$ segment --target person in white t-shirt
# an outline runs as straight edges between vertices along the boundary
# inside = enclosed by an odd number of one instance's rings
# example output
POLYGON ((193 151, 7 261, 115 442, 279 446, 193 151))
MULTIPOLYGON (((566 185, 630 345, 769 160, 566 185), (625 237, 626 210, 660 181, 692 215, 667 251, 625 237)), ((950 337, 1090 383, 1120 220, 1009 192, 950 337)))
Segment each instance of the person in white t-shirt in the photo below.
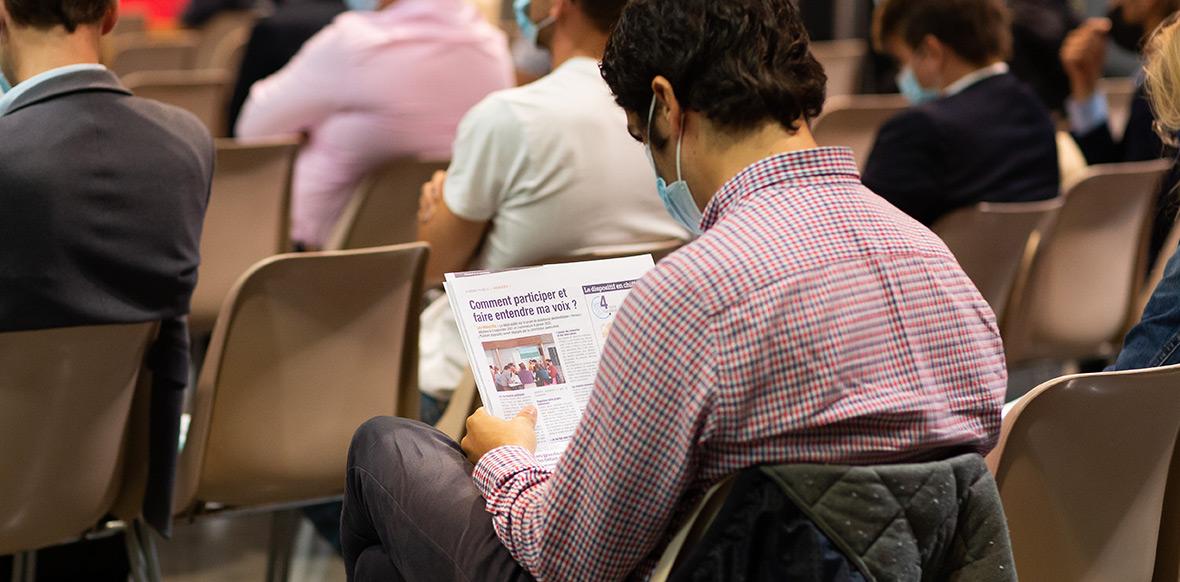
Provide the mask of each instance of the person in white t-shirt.
MULTIPOLYGON (((668 216, 654 190, 655 177, 641 146, 625 133, 626 121, 598 70, 609 32, 627 1, 623 0, 535 0, 517 13, 523 35, 552 52, 554 69, 548 76, 528 85, 491 94, 468 113, 460 124, 450 168, 423 187, 420 238, 432 245, 427 279, 439 282, 445 273, 473 268, 498 269, 531 265, 590 247, 683 238, 689 235, 668 216)), ((444 297, 433 302, 422 315, 419 376, 424 399, 423 418, 428 422, 461 378, 467 363, 457 327, 444 297)))

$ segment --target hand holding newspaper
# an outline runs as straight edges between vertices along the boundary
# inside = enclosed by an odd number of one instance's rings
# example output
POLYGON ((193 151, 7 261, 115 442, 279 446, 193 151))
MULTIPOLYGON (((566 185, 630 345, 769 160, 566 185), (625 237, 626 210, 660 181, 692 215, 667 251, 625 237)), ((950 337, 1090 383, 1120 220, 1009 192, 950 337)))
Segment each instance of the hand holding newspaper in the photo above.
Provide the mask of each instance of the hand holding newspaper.
POLYGON ((538 408, 536 460, 549 469, 554 467, 572 436, 587 403, 594 384, 598 362, 615 315, 635 282, 655 266, 650 256, 544 266, 506 271, 447 274, 445 286, 484 406, 494 416, 509 419, 530 403, 538 408))

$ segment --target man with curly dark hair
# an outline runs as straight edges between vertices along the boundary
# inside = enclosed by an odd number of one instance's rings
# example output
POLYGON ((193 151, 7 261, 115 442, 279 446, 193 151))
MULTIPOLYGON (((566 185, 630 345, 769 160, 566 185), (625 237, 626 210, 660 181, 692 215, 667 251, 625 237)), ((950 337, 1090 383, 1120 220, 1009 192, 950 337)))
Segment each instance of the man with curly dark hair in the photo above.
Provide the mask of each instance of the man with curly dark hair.
MULTIPOLYGON (((825 75, 809 50, 809 41, 792 0, 634 0, 627 5, 605 51, 602 73, 626 113, 630 134, 646 145, 659 178, 656 189, 635 196, 660 196, 671 215, 699 238, 662 261, 636 284, 615 318, 583 417, 557 468, 548 471, 534 459, 536 409, 504 421, 477 410, 461 447, 473 466, 442 436, 409 421, 374 419, 358 430, 350 452, 344 535, 368 530, 403 578, 416 579, 430 560, 450 566, 465 542, 464 564, 479 556, 486 568, 478 580, 526 574, 541 580, 644 579, 694 503, 714 484, 748 467, 794 463, 875 464, 946 459, 960 452, 986 453, 997 441, 1006 377, 1003 350, 992 312, 947 249, 932 233, 861 185, 852 153, 844 148, 818 148, 807 126, 824 104, 825 75), (429 538, 431 548, 403 545, 403 538, 429 538), (489 547, 485 531, 490 520, 500 545, 489 547), (393 516, 374 525, 371 515, 393 516)), ((814 556, 841 556, 824 534, 817 532, 814 556)))

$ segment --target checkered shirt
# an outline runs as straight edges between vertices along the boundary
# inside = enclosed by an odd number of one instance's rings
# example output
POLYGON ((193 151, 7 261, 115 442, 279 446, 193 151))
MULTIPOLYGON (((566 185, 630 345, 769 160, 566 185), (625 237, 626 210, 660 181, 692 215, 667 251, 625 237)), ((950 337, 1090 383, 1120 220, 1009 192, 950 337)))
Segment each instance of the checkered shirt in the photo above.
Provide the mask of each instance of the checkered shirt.
POLYGON ((863 187, 849 149, 825 148, 773 156, 749 167, 725 185, 706 209, 702 225, 705 235, 663 261, 636 285, 620 310, 603 354, 590 402, 566 452, 553 472, 544 471, 522 447, 500 447, 483 456, 472 475, 486 500, 499 537, 514 557, 540 580, 592 581, 647 577, 666 542, 708 486, 735 472, 754 465, 796 463, 872 464, 922 459, 954 447, 986 453, 997 440, 1006 375, 1002 344, 992 311, 938 237, 863 187))

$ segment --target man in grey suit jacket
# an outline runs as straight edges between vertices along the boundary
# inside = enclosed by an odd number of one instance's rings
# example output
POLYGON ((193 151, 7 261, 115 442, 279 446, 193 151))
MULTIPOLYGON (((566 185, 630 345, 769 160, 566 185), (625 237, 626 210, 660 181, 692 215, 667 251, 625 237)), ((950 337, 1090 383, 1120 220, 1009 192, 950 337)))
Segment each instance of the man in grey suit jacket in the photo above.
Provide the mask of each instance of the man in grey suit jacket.
POLYGON ((153 383, 148 495, 143 514, 159 531, 168 534, 181 405, 189 371, 188 336, 185 322, 199 262, 199 241, 212 178, 214 151, 208 132, 195 117, 178 109, 132 96, 99 62, 99 40, 117 21, 117 0, 0 0, 0 70, 15 86, 0 99, 0 332, 96 324, 160 321, 162 327, 148 358, 153 383))

